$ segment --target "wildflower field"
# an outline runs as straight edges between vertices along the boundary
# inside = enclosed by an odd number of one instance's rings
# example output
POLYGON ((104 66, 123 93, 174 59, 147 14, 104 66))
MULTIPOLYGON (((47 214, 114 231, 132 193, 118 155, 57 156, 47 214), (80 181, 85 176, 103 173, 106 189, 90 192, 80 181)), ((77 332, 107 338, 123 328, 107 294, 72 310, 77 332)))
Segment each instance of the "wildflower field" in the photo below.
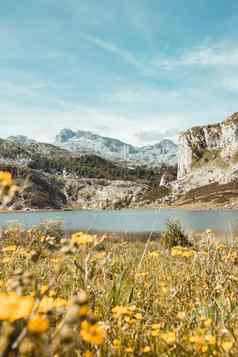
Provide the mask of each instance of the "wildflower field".
POLYGON ((238 356, 238 240, 231 243, 219 243, 209 230, 190 244, 176 246, 157 241, 131 241, 90 235, 83 233, 65 235, 59 224, 44 224, 26 231, 18 225, 7 227, 2 231, 0 242, 1 255, 0 266, 0 356, 186 356, 238 356))

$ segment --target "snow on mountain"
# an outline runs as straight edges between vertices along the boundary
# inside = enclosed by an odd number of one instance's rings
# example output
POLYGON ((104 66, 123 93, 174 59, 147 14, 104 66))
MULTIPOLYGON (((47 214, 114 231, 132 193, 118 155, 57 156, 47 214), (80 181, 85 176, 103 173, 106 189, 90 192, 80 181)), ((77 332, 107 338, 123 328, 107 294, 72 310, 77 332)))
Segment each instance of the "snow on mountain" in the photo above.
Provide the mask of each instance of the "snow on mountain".
POLYGON ((81 154, 95 154, 109 160, 123 162, 132 165, 145 165, 151 167, 158 167, 164 164, 174 166, 177 164, 177 146, 173 141, 166 139, 157 144, 143 147, 137 147, 123 142, 117 139, 101 136, 88 131, 84 131, 80 130, 75 132, 70 129, 63 129, 57 136, 54 145, 60 146, 62 148, 81 154))

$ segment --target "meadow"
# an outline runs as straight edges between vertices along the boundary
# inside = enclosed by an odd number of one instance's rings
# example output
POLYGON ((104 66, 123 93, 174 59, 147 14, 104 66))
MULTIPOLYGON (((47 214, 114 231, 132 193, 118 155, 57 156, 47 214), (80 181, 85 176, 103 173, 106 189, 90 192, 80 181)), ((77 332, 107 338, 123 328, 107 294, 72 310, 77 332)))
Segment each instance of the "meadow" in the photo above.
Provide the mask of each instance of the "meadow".
POLYGON ((237 312, 238 276, 238 240, 231 243, 219 243, 210 230, 190 242, 176 230, 177 225, 171 225, 161 241, 142 241, 110 238, 105 236, 96 236, 78 232, 67 236, 58 223, 45 223, 28 231, 17 225, 6 227, 2 230, 0 244, 1 253, 0 270, 0 318, 1 322, 0 337, 0 356, 7 356, 157 356, 238 356, 237 331, 238 316, 237 312))

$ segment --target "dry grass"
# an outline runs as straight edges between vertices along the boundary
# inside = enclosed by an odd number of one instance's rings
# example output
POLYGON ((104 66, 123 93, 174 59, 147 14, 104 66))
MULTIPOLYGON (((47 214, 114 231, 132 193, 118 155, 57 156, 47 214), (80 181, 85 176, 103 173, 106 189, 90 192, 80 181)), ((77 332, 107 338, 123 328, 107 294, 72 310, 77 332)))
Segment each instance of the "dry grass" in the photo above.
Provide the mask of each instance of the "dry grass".
POLYGON ((140 241, 117 241, 107 238, 78 234, 65 238, 61 229, 55 225, 54 227, 45 225, 26 231, 19 226, 6 228, 2 233, 1 241, 0 282, 1 287, 0 302, 0 356, 7 356, 175 356, 238 356, 238 350, 238 299, 238 241, 231 244, 219 244, 208 230, 192 247, 174 247, 166 249, 157 242, 149 242, 145 253, 145 243, 140 241))

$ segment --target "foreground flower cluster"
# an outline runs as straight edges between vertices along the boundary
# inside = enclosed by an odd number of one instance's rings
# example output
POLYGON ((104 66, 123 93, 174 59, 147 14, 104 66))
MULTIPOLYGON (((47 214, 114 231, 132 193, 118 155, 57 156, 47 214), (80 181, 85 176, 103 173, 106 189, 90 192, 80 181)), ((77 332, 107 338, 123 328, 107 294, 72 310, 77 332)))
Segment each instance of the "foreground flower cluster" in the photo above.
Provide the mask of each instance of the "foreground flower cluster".
POLYGON ((7 227, 2 233, 0 244, 1 255, 0 268, 0 356, 82 356, 86 357, 97 356, 238 356, 238 301, 237 297, 238 281, 238 241, 221 244, 207 231, 189 247, 178 246, 166 248, 158 242, 129 241, 96 236, 80 232, 69 235, 65 234, 58 223, 46 223, 26 231, 18 225, 7 227))

